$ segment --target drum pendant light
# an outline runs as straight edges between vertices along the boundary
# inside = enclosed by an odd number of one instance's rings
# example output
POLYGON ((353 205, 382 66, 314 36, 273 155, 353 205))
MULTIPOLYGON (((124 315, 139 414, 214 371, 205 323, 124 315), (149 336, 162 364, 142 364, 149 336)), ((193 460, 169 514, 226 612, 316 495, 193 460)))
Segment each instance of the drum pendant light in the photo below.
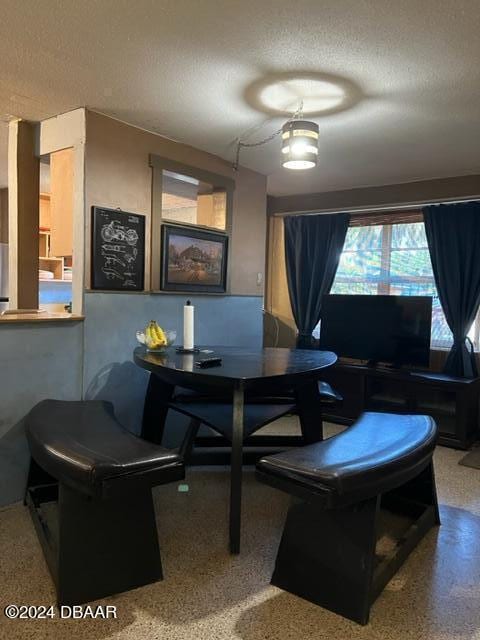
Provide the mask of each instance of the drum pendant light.
POLYGON ((301 101, 300 106, 290 119, 279 129, 267 137, 256 142, 248 142, 237 139, 236 157, 233 167, 236 171, 239 165, 240 153, 242 148, 251 148, 261 146, 273 140, 280 135, 282 140, 281 155, 281 163, 284 168, 295 170, 302 170, 312 168, 317 165, 318 157, 318 150, 319 128, 318 124, 312 121, 305 120, 303 116, 303 101, 301 101))
POLYGON ((282 128, 282 166, 289 169, 298 170, 312 168, 316 166, 318 158, 318 149, 319 127, 315 122, 297 119, 293 119, 286 122, 282 128))

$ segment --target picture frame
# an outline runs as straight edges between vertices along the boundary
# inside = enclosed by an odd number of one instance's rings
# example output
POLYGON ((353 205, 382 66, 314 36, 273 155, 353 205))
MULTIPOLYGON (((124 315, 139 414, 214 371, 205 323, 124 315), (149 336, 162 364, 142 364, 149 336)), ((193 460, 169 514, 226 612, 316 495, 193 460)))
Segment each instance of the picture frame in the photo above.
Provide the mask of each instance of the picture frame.
POLYGON ((95 290, 132 292, 131 291, 144 291, 145 264, 145 215, 97 206, 92 206, 91 260, 91 289, 95 290))
POLYGON ((194 293, 226 293, 227 277, 228 245, 228 235, 207 230, 168 224, 162 224, 161 263, 161 289, 167 291, 178 291, 194 293))

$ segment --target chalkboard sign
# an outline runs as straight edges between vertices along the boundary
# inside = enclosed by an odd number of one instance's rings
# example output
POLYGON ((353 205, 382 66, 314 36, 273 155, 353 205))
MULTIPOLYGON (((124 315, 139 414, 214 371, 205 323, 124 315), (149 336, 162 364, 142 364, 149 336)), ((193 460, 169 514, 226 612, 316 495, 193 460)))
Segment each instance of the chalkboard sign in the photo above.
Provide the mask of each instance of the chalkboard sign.
POLYGON ((91 255, 92 289, 123 291, 142 291, 144 287, 145 237, 145 217, 142 215, 93 206, 92 211, 92 250, 91 255))

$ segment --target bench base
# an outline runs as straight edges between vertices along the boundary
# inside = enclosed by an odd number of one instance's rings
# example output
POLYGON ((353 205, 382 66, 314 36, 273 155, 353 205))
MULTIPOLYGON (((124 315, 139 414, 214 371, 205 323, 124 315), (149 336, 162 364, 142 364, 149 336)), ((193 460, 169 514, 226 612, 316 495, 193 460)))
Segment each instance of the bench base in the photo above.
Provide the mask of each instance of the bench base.
POLYGON ((94 498, 79 493, 62 484, 32 486, 27 490, 26 499, 50 571, 56 587, 58 604, 63 605, 81 604, 155 582, 163 578, 151 489, 147 488, 107 499, 94 498))
POLYGON ((314 500, 295 500, 290 508, 281 541, 271 582, 275 586, 321 606, 363 625, 368 624, 370 606, 421 539, 435 523, 440 525, 432 464, 417 476, 401 487, 387 493, 347 507, 325 510, 314 500), (394 540, 385 537, 385 531, 394 531, 394 540), (389 544, 387 549, 381 549, 387 539, 389 544))

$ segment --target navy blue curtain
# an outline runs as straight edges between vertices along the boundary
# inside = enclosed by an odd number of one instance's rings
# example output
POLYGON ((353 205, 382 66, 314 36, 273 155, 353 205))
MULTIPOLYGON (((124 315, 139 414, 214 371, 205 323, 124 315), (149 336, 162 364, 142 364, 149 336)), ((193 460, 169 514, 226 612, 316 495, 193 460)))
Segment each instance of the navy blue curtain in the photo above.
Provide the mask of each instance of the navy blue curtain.
POLYGON ((434 275, 440 301, 448 324, 453 334, 453 345, 446 362, 444 372, 451 375, 469 378, 476 377, 478 373, 472 344, 467 335, 478 311, 480 300, 480 201, 462 204, 442 205, 425 207, 423 211, 427 238, 434 275))
POLYGON ((289 295, 293 314, 298 331, 297 348, 312 348, 313 344, 312 332, 320 319, 322 296, 329 293, 334 280, 350 219, 349 213, 335 215, 318 215, 288 216, 284 218, 285 238, 285 251, 286 267, 289 295))

